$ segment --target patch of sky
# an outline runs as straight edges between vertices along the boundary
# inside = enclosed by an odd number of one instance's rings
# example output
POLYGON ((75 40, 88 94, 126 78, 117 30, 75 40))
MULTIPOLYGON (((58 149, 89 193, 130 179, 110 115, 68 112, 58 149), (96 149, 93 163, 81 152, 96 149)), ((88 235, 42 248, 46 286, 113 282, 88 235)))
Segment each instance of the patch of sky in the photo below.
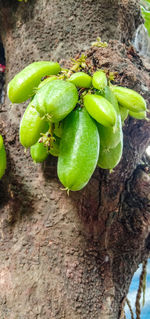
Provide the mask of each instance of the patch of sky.
MULTIPOLYGON (((146 286, 145 299, 145 303, 144 307, 142 306, 143 298, 141 298, 141 319, 150 319, 150 259, 148 260, 147 271, 146 286)), ((142 267, 142 265, 140 265, 138 269, 135 273, 132 280, 129 291, 128 296, 127 296, 131 304, 132 309, 134 313, 134 318, 136 318, 135 310, 135 306, 136 296, 139 284, 139 278, 141 273, 142 267)), ((125 311, 126 317, 127 319, 131 319, 131 317, 129 309, 127 305, 125 307, 125 311)))

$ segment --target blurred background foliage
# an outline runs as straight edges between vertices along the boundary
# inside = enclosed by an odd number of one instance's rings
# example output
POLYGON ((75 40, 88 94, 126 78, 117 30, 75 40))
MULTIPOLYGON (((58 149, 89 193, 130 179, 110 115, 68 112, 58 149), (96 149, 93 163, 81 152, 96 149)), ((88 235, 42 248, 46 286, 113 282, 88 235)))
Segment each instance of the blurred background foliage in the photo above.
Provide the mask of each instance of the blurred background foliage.
POLYGON ((144 24, 148 32, 149 37, 150 35, 150 0, 142 0, 140 1, 141 5, 141 10, 144 21, 144 24))

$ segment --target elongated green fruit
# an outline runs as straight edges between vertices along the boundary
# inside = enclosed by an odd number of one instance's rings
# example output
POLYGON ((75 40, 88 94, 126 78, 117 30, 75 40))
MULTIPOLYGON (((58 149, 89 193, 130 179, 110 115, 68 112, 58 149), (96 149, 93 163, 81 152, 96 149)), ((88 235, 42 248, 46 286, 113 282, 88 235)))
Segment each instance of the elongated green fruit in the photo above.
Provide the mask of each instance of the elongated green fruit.
POLYGON ((90 76, 87 74, 83 72, 78 72, 73 74, 72 74, 70 78, 67 80, 72 83, 77 87, 82 88, 90 88, 92 83, 92 79, 91 76, 90 76))
POLYGON ((110 139, 111 140, 110 143, 114 146, 110 146, 113 147, 119 143, 120 139, 122 136, 122 127, 120 119, 120 112, 118 102, 114 94, 110 88, 109 86, 106 86, 104 90, 104 96, 113 106, 116 112, 117 116, 116 122, 113 128, 114 129, 110 131, 110 133, 112 137, 113 140, 114 138, 114 142, 110 139))
POLYGON ((3 139, 1 134, 0 137, 0 151, 3 145, 3 139))
POLYGON ((60 138, 56 136, 53 137, 55 137, 55 141, 54 139, 52 143, 51 142, 51 146, 49 152, 49 153, 54 156, 57 157, 59 156, 60 148, 60 138))
POLYGON ((114 126, 116 122, 117 116, 116 112, 113 106, 108 100, 103 97, 98 95, 88 94, 84 96, 84 105, 86 108, 89 114, 98 122, 103 125, 107 127, 112 126, 114 126))
POLYGON ((101 141, 101 145, 107 149, 116 147, 121 140, 123 135, 122 129, 121 116, 119 115, 117 115, 116 125, 113 127, 105 127, 102 125, 98 123, 97 124, 98 129, 100 136, 101 141))
POLYGON ((58 122, 53 125, 55 125, 54 128, 54 133, 57 137, 61 138, 62 137, 63 127, 63 122, 58 122))
POLYGON ((146 119, 146 111, 139 112, 135 112, 129 111, 129 115, 134 118, 136 119, 140 119, 143 120, 141 119, 146 119))
POLYGON ((114 93, 119 103, 124 107, 134 112, 138 112, 145 111, 146 109, 146 103, 144 99, 140 94, 135 91, 131 89, 125 88, 127 87, 111 86, 111 89, 114 93))
POLYGON ((67 82, 63 80, 56 80, 46 84, 40 89, 39 90, 35 96, 32 102, 36 109, 39 113, 41 116, 46 115, 48 115, 49 120, 52 122, 58 122, 65 118, 73 109, 75 106, 78 100, 78 93, 76 88, 74 84, 67 82))
POLYGON ((49 127, 48 122, 42 119, 41 118, 36 110, 32 105, 32 102, 30 102, 30 103, 25 111, 20 124, 20 128, 19 135, 20 143, 26 148, 30 147, 36 143, 40 137, 40 135, 41 133, 45 133, 48 129, 49 127))
POLYGON ((110 148, 114 148, 121 140, 123 135, 122 128, 121 117, 119 111, 118 103, 116 98, 115 96, 109 87, 106 87, 104 91, 104 96, 114 107, 116 111, 117 115, 117 117, 115 125, 112 127, 105 127, 99 123, 97 123, 97 125, 99 132, 101 140, 101 146, 102 146, 108 149, 110 148))
POLYGON ((107 78, 105 72, 101 70, 97 71, 93 74, 92 82, 93 86, 93 87, 99 90, 103 90, 107 85, 107 78))
POLYGON ((72 111, 64 121, 64 124, 62 138, 60 144, 60 154, 58 160, 58 166, 57 170, 58 172, 58 176, 62 184, 68 189, 75 191, 82 189, 88 182, 95 169, 97 162, 99 154, 99 136, 97 128, 95 123, 88 114, 86 110, 82 109, 83 110, 78 110, 72 111))
POLYGON ((38 90, 42 87, 49 82, 54 81, 52 80, 57 80, 58 79, 57 76, 51 76, 47 78, 40 82, 40 83, 37 89, 38 90))
POLYGON ((48 153, 47 148, 43 145, 45 144, 41 143, 37 142, 37 143, 31 146, 30 151, 31 156, 34 162, 38 163, 42 162, 48 157, 48 153))
POLYGON ((0 180, 2 178, 5 172, 7 164, 6 153, 5 149, 4 144, 3 144, 0 150, 0 180))
POLYGON ((119 109, 121 117, 121 120, 123 124, 124 122, 127 118, 129 113, 129 110, 126 108, 120 105, 119 104, 119 109))
POLYGON ((112 104, 115 109, 117 114, 119 114, 119 107, 118 102, 114 94, 110 88, 109 86, 106 86, 104 90, 103 96, 112 104))
POLYGON ((100 148, 100 152, 98 162, 98 166, 104 169, 112 169, 116 167, 121 159, 122 155, 123 147, 123 140, 121 140, 119 144, 114 148, 107 149, 101 146, 100 148))
POLYGON ((18 103, 23 102, 30 98, 35 92, 36 87, 38 86, 41 80, 41 78, 47 75, 54 75, 59 73, 60 71, 60 66, 59 64, 55 62, 45 61, 41 61, 37 62, 34 62, 30 64, 17 74, 16 74, 14 78, 9 82, 7 91, 10 101, 14 103, 18 103))

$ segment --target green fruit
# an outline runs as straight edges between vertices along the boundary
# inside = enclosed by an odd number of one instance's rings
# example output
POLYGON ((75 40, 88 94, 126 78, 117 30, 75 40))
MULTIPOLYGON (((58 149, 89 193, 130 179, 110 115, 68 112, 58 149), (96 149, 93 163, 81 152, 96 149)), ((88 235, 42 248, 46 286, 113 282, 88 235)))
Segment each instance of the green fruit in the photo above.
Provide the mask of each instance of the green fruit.
POLYGON ((42 162, 48 157, 48 153, 47 148, 43 145, 45 144, 41 143, 37 142, 37 143, 31 146, 30 151, 31 156, 34 162, 38 163, 42 162))
POLYGON ((55 138, 51 144, 49 152, 51 155, 58 157, 59 156, 60 148, 60 138, 56 136, 54 136, 55 138))
POLYGON ((98 95, 88 94, 84 96, 84 105, 86 108, 89 114, 98 122, 103 125, 107 127, 115 125, 117 117, 117 114, 113 106, 108 100, 103 97, 98 95))
POLYGON ((48 129, 49 127, 48 122, 41 118, 36 110, 32 105, 32 102, 30 102, 30 103, 26 109, 21 121, 20 126, 19 136, 20 142, 25 148, 27 148, 33 145, 37 142, 40 137, 41 133, 45 133, 48 129))
POLYGON ((6 152, 4 146, 4 144, 3 144, 0 150, 0 180, 2 178, 5 172, 7 164, 6 156, 6 152))
POLYGON ((104 96, 114 107, 116 111, 117 115, 117 117, 115 125, 112 127, 105 127, 102 125, 98 123, 97 124, 101 140, 101 146, 102 146, 108 149, 110 148, 114 148, 120 141, 121 140, 123 135, 122 128, 121 118, 120 116, 118 104, 117 100, 113 93, 109 87, 106 87, 104 91, 104 96))
POLYGON ((121 140, 119 144, 114 148, 107 149, 102 146, 100 148, 100 152, 99 156, 98 163, 97 165, 101 168, 106 169, 112 169, 117 166, 117 165, 121 159, 122 155, 123 147, 123 140, 121 140))
POLYGON ((146 103, 143 97, 135 91, 127 88, 126 87, 112 86, 111 85, 111 89, 114 93, 119 103, 124 107, 134 112, 138 112, 145 111, 146 109, 146 103))
POLYGON ((114 94, 110 88, 109 86, 106 86, 104 90, 103 96, 112 104, 115 109, 117 114, 119 114, 119 109, 118 102, 114 94))
POLYGON ((87 74, 83 72, 77 72, 73 74, 72 74, 70 78, 67 80, 72 83, 77 87, 82 88, 90 88, 92 83, 92 79, 91 76, 90 76, 87 74))
POLYGON ((32 102, 34 106, 41 116, 46 115, 47 115, 49 120, 52 122, 58 122, 65 118, 73 109, 75 106, 78 100, 78 93, 76 88, 74 84, 61 80, 56 80, 46 84, 40 89, 39 89, 32 102))
POLYGON ((82 189, 88 182, 95 169, 97 162, 99 154, 99 136, 97 128, 95 123, 90 117, 85 109, 77 109, 69 114, 69 116, 64 120, 64 124, 62 138, 60 144, 60 154, 58 160, 58 176, 61 182, 66 188, 70 190, 75 191, 82 189))
POLYGON ((54 80, 57 80, 58 79, 57 76, 51 76, 47 78, 40 82, 40 83, 37 89, 38 90, 46 84, 54 80))
POLYGON ((3 139, 1 134, 0 137, 0 151, 3 145, 3 139))
POLYGON ((124 122, 127 118, 129 113, 129 110, 126 108, 120 105, 119 104, 119 109, 121 117, 121 120, 123 124, 124 122))
POLYGON ((129 111, 129 115, 132 117, 136 119, 143 120, 141 119, 146 119, 146 111, 139 112, 135 112, 129 111))
POLYGON ((30 98, 35 92, 36 87, 38 86, 41 80, 41 78, 47 75, 54 75, 59 73, 60 71, 60 66, 58 63, 47 61, 41 61, 37 62, 34 62, 30 64, 22 70, 22 71, 15 75, 15 77, 9 82, 7 91, 10 101, 14 103, 18 103, 23 102, 30 98))
POLYGON ((97 124, 98 129, 100 136, 101 141, 101 145, 107 149, 116 147, 122 138, 123 134, 122 130, 122 126, 121 119, 120 115, 117 115, 117 118, 116 123, 114 127, 105 127, 102 125, 98 123, 97 124))
POLYGON ((63 127, 63 123, 62 122, 58 122, 54 124, 54 133, 56 136, 61 138, 62 136, 63 127))
POLYGON ((93 87, 99 90, 103 90, 107 85, 107 78, 105 72, 101 70, 97 71, 93 74, 92 82, 93 86, 93 87))

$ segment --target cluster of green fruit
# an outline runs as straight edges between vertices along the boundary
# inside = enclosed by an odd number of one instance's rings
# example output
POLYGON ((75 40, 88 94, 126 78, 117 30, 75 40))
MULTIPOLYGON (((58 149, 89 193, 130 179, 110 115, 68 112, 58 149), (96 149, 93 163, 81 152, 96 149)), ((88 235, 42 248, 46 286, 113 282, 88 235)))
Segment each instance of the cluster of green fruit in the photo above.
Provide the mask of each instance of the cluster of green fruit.
POLYGON ((0 134, 0 179, 2 178, 5 172, 7 163, 6 157, 6 153, 3 140, 3 138, 0 134))
POLYGON ((11 80, 8 86, 8 98, 14 103, 20 103, 32 98, 22 118, 20 125, 20 142, 26 148, 30 147, 30 152, 32 157, 35 162, 41 162, 45 160, 50 153, 54 156, 58 156, 58 176, 65 189, 75 191, 82 189, 88 182, 97 165, 104 169, 113 169, 119 162, 122 156, 123 142, 122 124, 129 113, 133 117, 141 119, 146 119, 146 103, 142 96, 133 90, 127 88, 110 85, 104 70, 98 70, 92 75, 82 71, 86 64, 80 58, 71 70, 61 69, 59 63, 45 61, 35 62, 26 67, 11 80))

